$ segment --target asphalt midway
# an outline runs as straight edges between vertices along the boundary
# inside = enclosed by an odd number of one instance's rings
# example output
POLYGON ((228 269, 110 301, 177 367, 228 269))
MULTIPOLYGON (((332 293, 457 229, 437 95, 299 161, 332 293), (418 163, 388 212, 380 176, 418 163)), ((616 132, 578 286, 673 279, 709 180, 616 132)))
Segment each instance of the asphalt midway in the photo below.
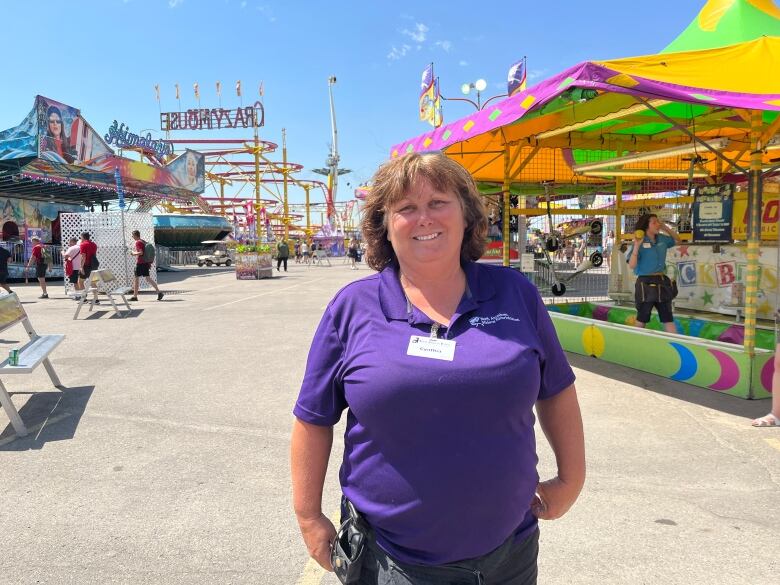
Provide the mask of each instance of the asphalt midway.
MULTIPOLYGON (((330 268, 290 265, 289 272, 267 281, 236 281, 233 272, 219 268, 187 270, 160 275, 162 290, 174 292, 158 303, 152 294, 142 294, 130 318, 116 319, 105 305, 72 321, 75 304, 52 282, 49 300, 38 300, 38 286, 14 285, 38 333, 64 333, 67 337, 51 358, 66 388, 63 393, 52 388, 43 368, 28 376, 7 376, 3 379, 31 433, 18 439, 0 409, 0 523, 3 527, 0 583, 157 584, 224 583, 337 584, 308 560, 291 508, 288 458, 291 411, 301 380, 309 344, 325 305, 341 286, 370 272, 350 270, 337 259, 330 268)), ((749 420, 768 411, 769 401, 749 402, 570 354, 577 375, 587 439, 588 481, 578 504, 563 520, 542 523, 539 583, 594 584, 775 584, 780 574, 780 431, 750 428, 749 420)), ((340 425, 325 490, 325 512, 334 514, 338 504, 337 466, 341 456, 340 425)), ((23 344, 26 336, 21 325, 0 334, 0 353, 23 344)), ((545 478, 554 472, 554 459, 539 431, 540 474, 545 478)))

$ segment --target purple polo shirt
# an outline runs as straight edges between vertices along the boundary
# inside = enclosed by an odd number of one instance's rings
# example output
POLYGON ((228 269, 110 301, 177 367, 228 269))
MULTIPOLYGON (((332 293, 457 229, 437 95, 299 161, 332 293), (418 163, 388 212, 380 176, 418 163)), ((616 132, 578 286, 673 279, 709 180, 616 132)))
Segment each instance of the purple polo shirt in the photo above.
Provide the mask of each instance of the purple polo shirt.
POLYGON ((551 397, 573 384, 575 379, 538 292, 521 273, 504 268, 468 262, 465 266, 468 288, 448 328, 441 328, 438 335, 457 342, 453 362, 406 355, 411 335, 430 335, 432 320, 408 304, 395 269, 391 268, 345 286, 328 305, 312 342, 303 383, 294 413, 302 422, 332 427, 348 407, 345 448, 340 474, 342 490, 375 529, 378 545, 401 562, 435 565, 481 556, 495 549, 513 534, 520 540, 534 532, 537 521, 529 509, 537 483, 533 403, 551 397))

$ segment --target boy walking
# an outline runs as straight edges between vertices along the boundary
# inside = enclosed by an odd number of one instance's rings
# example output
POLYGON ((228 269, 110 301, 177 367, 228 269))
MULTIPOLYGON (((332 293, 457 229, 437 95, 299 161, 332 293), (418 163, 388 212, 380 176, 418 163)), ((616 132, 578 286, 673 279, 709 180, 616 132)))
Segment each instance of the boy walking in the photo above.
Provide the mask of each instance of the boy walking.
POLYGON ((134 275, 133 288, 133 296, 128 299, 131 301, 138 301, 137 295, 139 290, 140 278, 142 277, 146 279, 147 283, 151 285, 157 293, 157 300, 161 301, 164 295, 159 289, 157 284, 150 276, 150 269, 154 259, 152 255, 151 259, 146 251, 147 243, 141 239, 140 230, 132 230, 132 236, 135 241, 134 246, 134 250, 130 253, 137 258, 134 275))
POLYGON ((33 236, 31 239, 33 246, 32 252, 27 264, 27 269, 29 269, 34 261, 35 265, 36 276, 42 290, 42 293, 39 298, 44 299, 48 299, 46 280, 46 275, 48 267, 45 257, 44 249, 39 236, 33 236))
POLYGON ((83 283, 79 279, 79 275, 81 268, 81 252, 77 238, 73 237, 69 241, 69 246, 63 255, 65 262, 65 267, 64 269, 67 280, 74 286, 75 291, 80 291, 84 288, 83 283))

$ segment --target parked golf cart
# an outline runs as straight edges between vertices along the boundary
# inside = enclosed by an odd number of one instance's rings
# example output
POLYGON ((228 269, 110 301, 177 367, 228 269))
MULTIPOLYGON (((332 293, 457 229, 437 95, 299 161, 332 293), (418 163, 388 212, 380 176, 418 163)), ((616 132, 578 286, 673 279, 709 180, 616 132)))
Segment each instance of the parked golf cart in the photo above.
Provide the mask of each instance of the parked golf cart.
POLYGON ((232 260, 228 252, 227 247, 225 242, 220 240, 207 240, 202 242, 204 247, 201 254, 197 258, 197 264, 199 267, 206 266, 231 266, 232 260))

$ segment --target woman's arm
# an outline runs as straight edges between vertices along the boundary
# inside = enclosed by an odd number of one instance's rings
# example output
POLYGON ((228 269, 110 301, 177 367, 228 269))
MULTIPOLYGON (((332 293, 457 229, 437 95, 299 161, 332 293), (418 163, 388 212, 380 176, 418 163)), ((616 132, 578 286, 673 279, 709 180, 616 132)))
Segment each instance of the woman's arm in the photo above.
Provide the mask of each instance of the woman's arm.
POLYGON ((304 541, 311 557, 327 570, 332 571, 330 560, 330 545, 336 535, 336 530, 331 521, 323 514, 321 506, 323 489, 333 438, 333 427, 321 426, 306 423, 296 418, 293 427, 291 443, 291 471, 294 509, 304 541))
POLYGON ((662 223, 660 229, 674 239, 676 245, 679 245, 681 243, 681 239, 678 233, 666 223, 662 223))
POLYGON ((629 257, 628 265, 631 270, 635 270, 638 260, 638 256, 643 240, 639 239, 635 239, 634 241, 632 250, 629 257))
POLYGON ((541 519, 551 520, 563 516, 575 502, 584 484, 586 473, 583 426, 575 386, 572 385, 563 391, 548 399, 537 401, 536 407, 540 425, 555 455, 558 469, 557 477, 539 484, 537 490, 542 500, 533 502, 533 512, 541 519))

